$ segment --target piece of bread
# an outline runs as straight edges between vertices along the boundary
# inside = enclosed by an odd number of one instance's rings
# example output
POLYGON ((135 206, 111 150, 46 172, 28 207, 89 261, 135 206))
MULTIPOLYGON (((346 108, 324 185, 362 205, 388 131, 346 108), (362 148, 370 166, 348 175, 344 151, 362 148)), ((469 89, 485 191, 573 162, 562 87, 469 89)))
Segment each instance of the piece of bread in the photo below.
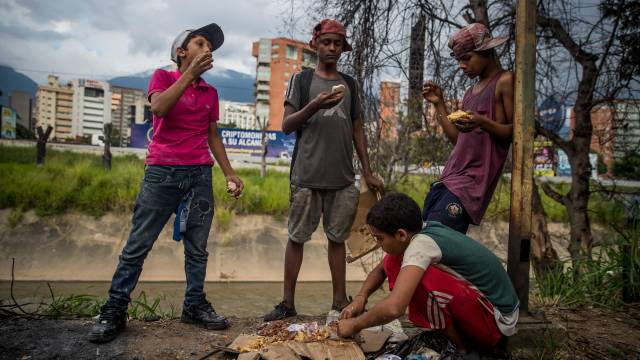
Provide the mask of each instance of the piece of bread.
POLYGON ((332 95, 333 93, 344 92, 346 89, 344 85, 343 84, 339 84, 332 87, 331 91, 332 95))
POLYGON ((447 116, 448 120, 453 123, 460 120, 468 120, 472 117, 471 116, 470 114, 466 112, 461 110, 457 110, 447 116))

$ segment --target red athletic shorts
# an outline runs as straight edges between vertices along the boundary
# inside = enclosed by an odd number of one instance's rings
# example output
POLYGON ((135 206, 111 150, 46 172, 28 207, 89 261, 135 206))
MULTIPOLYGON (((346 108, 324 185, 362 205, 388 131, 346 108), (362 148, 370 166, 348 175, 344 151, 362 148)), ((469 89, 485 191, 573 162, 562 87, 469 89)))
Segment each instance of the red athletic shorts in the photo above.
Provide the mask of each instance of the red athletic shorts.
MULTIPOLYGON (((409 320, 418 326, 429 329, 443 329, 453 325, 463 338, 472 340, 476 346, 484 348, 491 348, 497 345, 503 336, 496 325, 493 307, 489 300, 468 282, 445 271, 435 265, 431 265, 427 269, 409 305, 409 320)), ((388 278, 390 287, 392 289, 402 264, 402 258, 386 254, 384 261, 384 268, 388 278)))

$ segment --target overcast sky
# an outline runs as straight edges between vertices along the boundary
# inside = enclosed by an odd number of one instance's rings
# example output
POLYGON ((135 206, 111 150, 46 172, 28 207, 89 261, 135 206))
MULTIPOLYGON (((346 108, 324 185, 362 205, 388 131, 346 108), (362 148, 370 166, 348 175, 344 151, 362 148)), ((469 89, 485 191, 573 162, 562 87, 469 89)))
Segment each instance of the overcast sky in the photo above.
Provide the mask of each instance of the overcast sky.
POLYGON ((283 20, 288 13, 289 0, 142 0, 0 0, 0 64, 10 66, 40 82, 51 72, 62 74, 62 78, 83 77, 102 78, 141 72, 170 64, 169 51, 172 41, 180 31, 202 26, 215 21, 225 32, 225 43, 214 55, 214 65, 246 73, 255 73, 255 60, 251 55, 251 43, 262 37, 273 37, 291 34, 291 29, 285 26, 283 20))

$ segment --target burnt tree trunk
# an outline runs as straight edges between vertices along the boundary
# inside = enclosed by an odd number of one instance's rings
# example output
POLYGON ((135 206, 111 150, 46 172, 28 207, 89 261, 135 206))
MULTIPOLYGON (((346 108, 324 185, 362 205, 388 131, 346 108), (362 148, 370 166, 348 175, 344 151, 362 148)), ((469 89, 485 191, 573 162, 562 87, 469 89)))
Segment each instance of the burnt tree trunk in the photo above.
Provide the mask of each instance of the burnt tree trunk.
POLYGON ((537 184, 533 180, 532 203, 532 231, 531 253, 532 264, 536 275, 539 279, 543 278, 548 270, 551 270, 558 266, 558 255, 552 245, 548 232, 546 216, 538 190, 537 184))
POLYGON ((104 126, 104 152, 102 157, 103 163, 103 167, 105 171, 111 171, 111 165, 112 155, 110 151, 112 127, 112 123, 105 123, 104 126))
POLYGON ((567 194, 561 195, 554 191, 548 186, 542 186, 548 195, 565 206, 571 227, 569 251, 573 259, 577 259, 582 255, 590 256, 593 241, 588 212, 588 203, 590 195, 589 182, 591 171, 589 156, 592 134, 591 110, 594 104, 594 93, 595 85, 598 79, 598 69, 596 63, 598 56, 585 51, 583 47, 575 41, 558 20, 538 14, 537 21, 539 26, 549 31, 552 35, 566 50, 580 66, 582 71, 574 108, 575 122, 572 140, 566 141, 552 132, 545 131, 542 133, 565 151, 570 162, 572 178, 571 187, 567 194))
POLYGON ((50 125, 47 125, 47 129, 43 131, 42 127, 38 126, 36 130, 37 136, 37 155, 36 162, 38 166, 43 166, 45 161, 46 151, 46 144, 48 140, 53 129, 50 125))
POLYGON ((408 125, 412 130, 417 130, 421 127, 423 110, 422 90, 424 79, 424 62, 425 42, 426 20, 426 15, 424 11, 420 9, 411 28, 410 40, 409 59, 409 83, 408 116, 408 125))

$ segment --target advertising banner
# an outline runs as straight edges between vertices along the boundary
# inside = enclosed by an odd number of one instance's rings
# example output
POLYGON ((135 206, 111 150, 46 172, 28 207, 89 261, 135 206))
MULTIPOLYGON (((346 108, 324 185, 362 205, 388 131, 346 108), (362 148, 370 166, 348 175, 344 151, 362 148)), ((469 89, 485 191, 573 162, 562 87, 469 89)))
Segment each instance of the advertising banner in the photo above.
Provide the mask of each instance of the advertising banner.
POLYGON ((534 176, 554 176, 554 155, 553 146, 550 141, 540 141, 536 140, 534 143, 534 176))
POLYGON ((1 107, 1 129, 0 136, 1 138, 14 139, 16 138, 16 112, 14 109, 7 107, 1 107))
POLYGON ((129 147, 140 148, 147 148, 152 139, 153 131, 151 122, 146 122, 142 124, 132 124, 131 129, 131 138, 130 142, 129 147))
MULTIPOLYGON (((218 128, 218 133, 222 138, 227 154, 242 155, 253 157, 258 157, 262 156, 262 133, 257 130, 218 128)), ((267 143, 267 157, 287 160, 291 159, 295 142, 295 133, 287 135, 279 131, 266 131, 267 143)), ((146 148, 152 139, 153 131, 151 121, 143 124, 133 124, 131 130, 131 138, 130 147, 142 148, 146 148)))
MULTIPOLYGON (((558 149, 557 154, 558 159, 556 169, 556 176, 564 176, 571 177, 571 168, 568 157, 564 151, 558 149)), ((597 173, 597 166, 598 158, 597 154, 589 153, 589 160, 591 167, 591 178, 596 179, 598 178, 597 173)))

